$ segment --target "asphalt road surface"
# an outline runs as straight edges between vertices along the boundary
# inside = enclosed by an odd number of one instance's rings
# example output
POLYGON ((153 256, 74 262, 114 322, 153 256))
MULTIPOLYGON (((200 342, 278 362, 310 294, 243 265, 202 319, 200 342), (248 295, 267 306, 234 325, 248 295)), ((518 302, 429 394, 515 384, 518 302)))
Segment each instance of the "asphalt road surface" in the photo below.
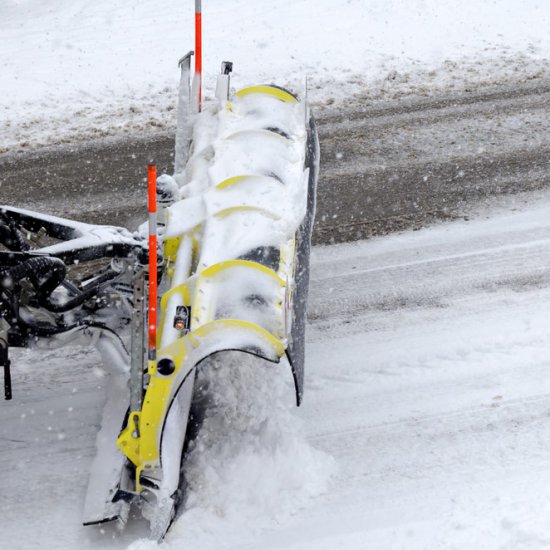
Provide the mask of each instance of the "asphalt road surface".
MULTIPOLYGON (((420 227, 436 220, 462 217, 489 197, 541 189, 550 186, 550 80, 539 78, 515 86, 503 85, 428 98, 415 96, 375 103, 359 96, 342 105, 335 104, 317 112, 321 149, 321 166, 314 242, 318 244, 354 240, 402 229, 420 227)), ((75 148, 66 146, 40 151, 0 156, 0 202, 91 222, 134 226, 145 218, 145 164, 153 158, 161 170, 172 171, 173 136, 157 136, 149 139, 109 140, 75 148)))

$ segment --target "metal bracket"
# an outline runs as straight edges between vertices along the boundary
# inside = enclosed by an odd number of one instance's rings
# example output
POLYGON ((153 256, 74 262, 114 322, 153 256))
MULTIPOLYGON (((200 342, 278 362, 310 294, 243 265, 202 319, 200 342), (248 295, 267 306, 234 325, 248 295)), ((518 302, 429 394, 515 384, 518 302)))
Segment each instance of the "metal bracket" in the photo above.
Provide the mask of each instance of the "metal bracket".
POLYGON ((221 74, 225 75, 229 75, 232 72, 233 68, 233 62, 229 61, 223 61, 221 65, 221 74))
POLYGON ((191 139, 191 133, 190 118, 192 113, 195 112, 192 105, 191 62, 191 58, 194 54, 193 50, 189 52, 178 60, 178 66, 181 71, 180 81, 178 93, 177 124, 175 140, 175 164, 174 169, 176 174, 180 173, 184 170, 189 154, 189 150, 191 139))
POLYGON ((146 302, 145 297, 145 272, 141 267, 135 274, 133 280, 133 308, 131 324, 131 342, 130 375, 130 411, 141 411, 143 395, 143 377, 145 361, 144 357, 145 341, 145 336, 144 323, 146 302))
POLYGON ((217 98, 222 103, 223 107, 229 99, 230 77, 233 67, 233 63, 230 61, 223 61, 221 64, 221 71, 217 78, 215 94, 217 98))
POLYGON ((190 64, 191 57, 194 55, 194 51, 192 50, 188 52, 182 57, 178 60, 178 68, 180 68, 181 69, 185 62, 188 61, 189 61, 190 64))

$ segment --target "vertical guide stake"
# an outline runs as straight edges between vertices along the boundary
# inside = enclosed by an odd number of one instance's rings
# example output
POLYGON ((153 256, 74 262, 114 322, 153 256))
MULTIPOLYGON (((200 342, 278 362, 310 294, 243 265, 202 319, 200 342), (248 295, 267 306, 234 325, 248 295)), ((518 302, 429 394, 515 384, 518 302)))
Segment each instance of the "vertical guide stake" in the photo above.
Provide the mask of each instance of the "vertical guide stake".
POLYGON ((0 366, 3 366, 4 370, 4 396, 5 400, 11 400, 12 398, 11 370, 10 369, 11 363, 8 357, 8 349, 7 342, 1 341, 0 350, 0 366))
POLYGON ((4 364, 4 394, 5 400, 11 400, 12 398, 11 372, 10 367, 11 363, 8 358, 4 364))
POLYGON ((148 319, 148 358, 149 362, 156 362, 157 315, 157 219, 156 196, 156 185, 157 173, 155 164, 148 164, 148 207, 149 229, 149 248, 148 252, 149 266, 149 290, 148 294, 149 298, 148 319))
POLYGON ((3 367, 4 371, 4 396, 5 400, 12 400, 12 394, 11 371, 10 369, 11 363, 9 359, 9 340, 8 333, 9 325, 5 319, 0 317, 0 367, 3 367))
POLYGON ((195 0, 195 74, 198 80, 198 111, 201 112, 202 88, 202 4, 202 0, 195 0))

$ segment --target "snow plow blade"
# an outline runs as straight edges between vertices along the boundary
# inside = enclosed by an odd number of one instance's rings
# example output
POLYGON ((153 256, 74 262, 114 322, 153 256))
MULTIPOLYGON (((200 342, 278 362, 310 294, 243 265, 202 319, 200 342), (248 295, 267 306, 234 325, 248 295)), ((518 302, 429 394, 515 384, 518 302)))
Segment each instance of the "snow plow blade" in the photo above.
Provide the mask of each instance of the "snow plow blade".
POLYGON ((179 200, 174 200, 160 217, 165 223, 162 233, 164 269, 156 358, 147 368, 148 381, 141 408, 129 411, 127 423, 117 442, 118 448, 127 457, 133 477, 133 494, 143 495, 147 503, 155 503, 145 515, 150 518, 153 538, 162 539, 183 499, 181 466, 196 370, 203 361, 214 354, 237 351, 254 355, 272 363, 279 363, 286 355, 294 379, 297 404, 303 399, 305 327, 311 234, 315 208, 315 195, 318 170, 318 145, 315 125, 307 109, 293 94, 274 86, 260 86, 246 89, 220 101, 217 106, 198 114, 194 124, 189 159, 183 172, 158 179, 166 186, 179 185, 179 200), (207 143, 200 140, 205 127, 216 129, 207 143))
MULTIPOLYGON (((8 347, 57 347, 70 342, 96 346, 109 377, 106 400, 84 507, 83 523, 87 525, 118 519, 125 523, 134 505, 151 524, 151 538, 161 540, 185 501, 184 452, 190 437, 189 422, 197 370, 208 367, 207 359, 215 355, 219 365, 229 364, 235 351, 256 356, 272 364, 282 363, 293 377, 297 404, 301 404, 304 388, 305 332, 311 236, 314 218, 319 156, 317 133, 304 95, 301 100, 291 92, 272 85, 254 86, 229 95, 230 62, 223 62, 214 100, 201 110, 191 88, 180 93, 175 174, 156 177, 156 168, 149 166, 150 225, 132 233, 123 228, 85 224, 6 206, 0 212, 0 242, 7 250, 0 251, 0 363, 5 371, 5 397, 12 398, 8 347)), ((182 60, 182 86, 190 86, 189 55, 182 60)))

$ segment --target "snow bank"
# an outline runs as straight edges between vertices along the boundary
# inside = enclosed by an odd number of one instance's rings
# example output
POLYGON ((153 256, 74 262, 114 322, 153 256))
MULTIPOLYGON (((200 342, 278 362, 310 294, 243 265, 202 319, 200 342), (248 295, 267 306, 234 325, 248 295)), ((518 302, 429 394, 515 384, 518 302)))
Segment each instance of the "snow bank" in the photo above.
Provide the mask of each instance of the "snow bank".
MULTIPOLYGON (((204 550, 222 550, 253 536, 266 527, 283 523, 290 518, 312 498, 326 491, 330 477, 334 470, 334 463, 329 456, 311 447, 303 433, 301 423, 293 412, 293 394, 288 373, 288 365, 269 366, 254 357, 234 352, 232 367, 228 367, 225 355, 223 369, 214 359, 199 372, 197 386, 203 388, 202 399, 208 402, 205 419, 185 461, 184 468, 189 485, 188 498, 184 513, 171 529, 162 547, 178 549, 183 545, 204 550)), ((156 547, 155 543, 141 540, 129 546, 129 550, 144 550, 156 547)))
MULTIPOLYGON (((242 84, 276 81, 294 87, 306 73, 309 77, 313 101, 338 98, 366 87, 392 88, 417 70, 444 69, 436 71, 442 75, 457 74, 463 79, 483 79, 496 72, 526 75, 533 72, 530 63, 547 59, 550 45, 550 8, 547 2, 502 0, 497 1, 367 0, 334 1, 291 0, 269 4, 247 0, 209 0, 203 8, 204 27, 205 85, 211 91, 222 59, 235 61, 235 75, 242 84), (475 66, 483 59, 498 59, 496 66, 475 66), (465 57, 472 62, 463 68, 465 57), (514 57, 520 51, 523 58, 514 57)), ((192 48, 192 2, 184 3, 171 0, 161 3, 99 0, 92 3, 81 0, 10 0, 0 3, 0 40, 3 49, 2 76, 0 83, 0 152, 23 150, 45 144, 66 143, 115 135, 143 135, 174 130, 178 58, 192 48)), ((545 66, 541 62, 535 72, 545 66)))

